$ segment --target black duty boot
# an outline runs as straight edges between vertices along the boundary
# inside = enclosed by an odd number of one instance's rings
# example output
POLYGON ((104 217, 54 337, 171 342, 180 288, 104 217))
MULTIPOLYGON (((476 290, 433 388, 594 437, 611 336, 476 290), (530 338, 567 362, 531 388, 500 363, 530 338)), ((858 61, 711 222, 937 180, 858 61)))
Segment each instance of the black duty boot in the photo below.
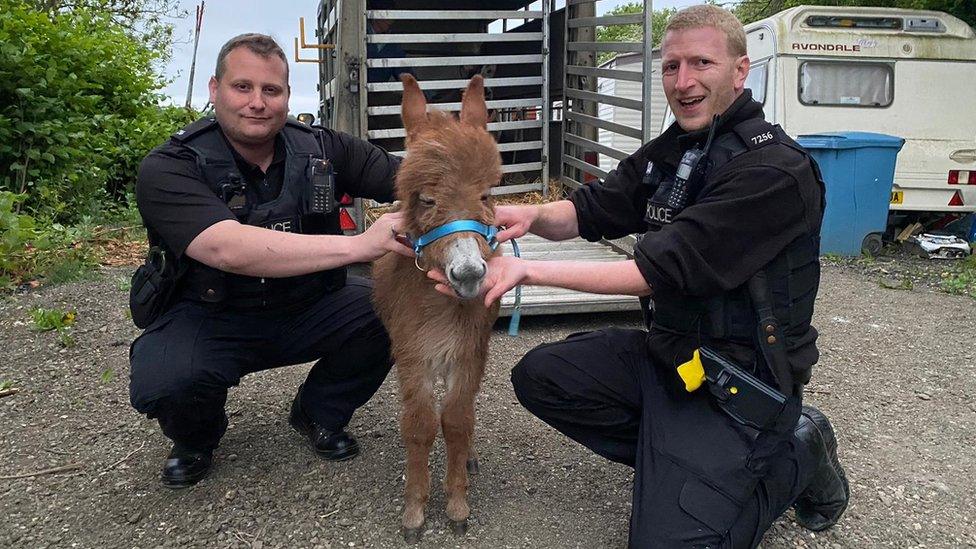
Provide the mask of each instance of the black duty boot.
POLYGON ((840 465, 837 454, 837 441, 832 427, 826 416, 818 410, 810 406, 803 406, 795 433, 796 437, 805 442, 815 457, 816 469, 809 484, 793 504, 797 521, 802 526, 810 530, 818 532, 830 528, 837 522, 848 506, 850 495, 849 484, 844 470, 840 465))
POLYGON ((309 439, 315 453, 326 460, 335 461, 343 461, 351 459, 357 456, 360 450, 358 442, 352 435, 344 431, 331 431, 318 425, 307 416, 301 408, 299 396, 296 396, 292 404, 289 420, 290 425, 301 434, 309 439))
POLYGON ((206 477, 212 466, 212 450, 194 450, 175 444, 164 464, 161 474, 161 480, 163 485, 168 488, 175 489, 190 487, 206 477))

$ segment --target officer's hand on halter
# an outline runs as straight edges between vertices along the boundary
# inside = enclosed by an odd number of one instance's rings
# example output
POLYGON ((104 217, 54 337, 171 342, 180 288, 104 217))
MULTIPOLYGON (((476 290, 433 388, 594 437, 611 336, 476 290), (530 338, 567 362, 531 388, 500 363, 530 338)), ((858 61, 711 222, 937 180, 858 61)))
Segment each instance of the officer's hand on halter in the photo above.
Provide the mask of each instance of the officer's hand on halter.
MULTIPOLYGON (((510 290, 525 281, 528 275, 528 265, 526 261, 512 256, 493 256, 487 260, 487 273, 481 284, 479 292, 482 296, 486 307, 490 306, 510 290)), ((443 272, 437 269, 430 269, 427 273, 428 277, 436 282, 434 290, 451 297, 458 297, 450 285, 446 276, 443 272)))
POLYGON ((405 236, 398 231, 398 227, 402 227, 405 223, 403 212, 386 213, 372 223, 368 229, 358 237, 365 249, 363 253, 366 257, 363 261, 372 261, 391 251, 413 259, 415 255, 405 236))
POLYGON ((514 238, 519 238, 523 236, 527 233, 538 216, 540 211, 539 207, 534 205, 526 206, 499 205, 494 208, 495 225, 499 227, 506 227, 497 233, 496 238, 499 242, 505 242, 514 238))

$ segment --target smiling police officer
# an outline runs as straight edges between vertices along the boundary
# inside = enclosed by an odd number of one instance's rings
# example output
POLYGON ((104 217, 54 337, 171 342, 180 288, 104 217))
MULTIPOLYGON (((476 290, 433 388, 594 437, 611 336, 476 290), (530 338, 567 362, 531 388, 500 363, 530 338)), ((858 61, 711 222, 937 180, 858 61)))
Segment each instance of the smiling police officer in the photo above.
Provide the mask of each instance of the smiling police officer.
MULTIPOLYGON (((816 531, 830 527, 841 517, 849 498, 848 485, 836 455, 836 438, 825 415, 801 404, 801 389, 818 357, 815 329, 810 325, 819 281, 819 234, 824 205, 822 180, 812 159, 778 127, 764 121, 762 108, 744 87, 749 68, 743 26, 727 11, 710 4, 681 10, 670 19, 661 48, 664 90, 677 122, 624 161, 604 181, 580 187, 568 199, 539 206, 496 207, 496 223, 509 227, 498 235, 501 241, 531 232, 556 241, 580 235, 591 241, 642 232, 633 260, 611 263, 528 261, 510 256, 491 258, 484 302, 491 303, 517 284, 556 286, 589 292, 646 296, 648 330, 604 329, 534 348, 513 370, 512 379, 518 400, 533 414, 604 457, 635 467, 630 547, 755 547, 774 520, 793 504, 799 524, 816 531)), ((430 275, 443 283, 442 272, 430 275)))
POLYGON ((346 275, 345 265, 371 261, 391 251, 413 255, 394 235, 400 214, 386 214, 359 236, 343 236, 334 199, 344 193, 387 202, 393 200, 393 180, 399 160, 366 142, 321 128, 312 128, 287 118, 289 93, 287 57, 271 37, 247 33, 233 38, 222 47, 209 88, 215 115, 190 124, 147 156, 140 167, 136 196, 152 248, 149 261, 135 275, 130 302, 135 322, 146 331, 132 344, 130 396, 136 410, 158 420, 163 433, 175 443, 162 469, 162 484, 173 489, 189 486, 201 480, 211 468, 212 454, 228 425, 225 406, 228 389, 250 372, 317 360, 292 402, 290 422, 323 458, 337 461, 353 458, 360 452, 356 439, 344 430, 354 411, 375 393, 390 369, 388 336, 372 308, 368 281, 346 275))

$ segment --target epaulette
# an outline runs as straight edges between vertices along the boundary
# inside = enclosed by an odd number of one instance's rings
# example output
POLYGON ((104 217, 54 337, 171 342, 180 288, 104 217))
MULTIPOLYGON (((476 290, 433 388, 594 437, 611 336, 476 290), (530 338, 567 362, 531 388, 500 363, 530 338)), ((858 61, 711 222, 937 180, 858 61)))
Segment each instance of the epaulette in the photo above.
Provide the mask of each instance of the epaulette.
POLYGON ((784 135, 780 128, 760 118, 753 118, 740 123, 733 127, 731 131, 723 134, 716 138, 709 156, 712 163, 712 169, 717 169, 741 154, 760 148, 773 143, 782 141, 784 135))
POLYGON ((778 139, 776 128, 772 123, 760 118, 752 118, 734 126, 733 131, 739 136, 743 143, 750 151, 767 145, 777 141, 778 139))
POLYGON ((174 133, 171 138, 181 143, 185 143, 196 136, 210 129, 217 124, 214 117, 204 117, 191 123, 182 129, 174 133))

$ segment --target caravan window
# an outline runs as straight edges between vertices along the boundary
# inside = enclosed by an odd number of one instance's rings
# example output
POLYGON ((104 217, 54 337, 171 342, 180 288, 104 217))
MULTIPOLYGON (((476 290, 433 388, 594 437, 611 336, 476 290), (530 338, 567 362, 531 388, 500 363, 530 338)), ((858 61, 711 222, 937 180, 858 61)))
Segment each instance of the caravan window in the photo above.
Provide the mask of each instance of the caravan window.
POLYGON ((879 63, 807 61, 800 65, 799 91, 800 102, 807 105, 834 106, 888 107, 891 103, 893 94, 893 71, 891 65, 879 63))
POLYGON ((764 104, 767 81, 768 62, 762 62, 751 66, 744 86, 752 91, 753 99, 761 104, 764 104))

